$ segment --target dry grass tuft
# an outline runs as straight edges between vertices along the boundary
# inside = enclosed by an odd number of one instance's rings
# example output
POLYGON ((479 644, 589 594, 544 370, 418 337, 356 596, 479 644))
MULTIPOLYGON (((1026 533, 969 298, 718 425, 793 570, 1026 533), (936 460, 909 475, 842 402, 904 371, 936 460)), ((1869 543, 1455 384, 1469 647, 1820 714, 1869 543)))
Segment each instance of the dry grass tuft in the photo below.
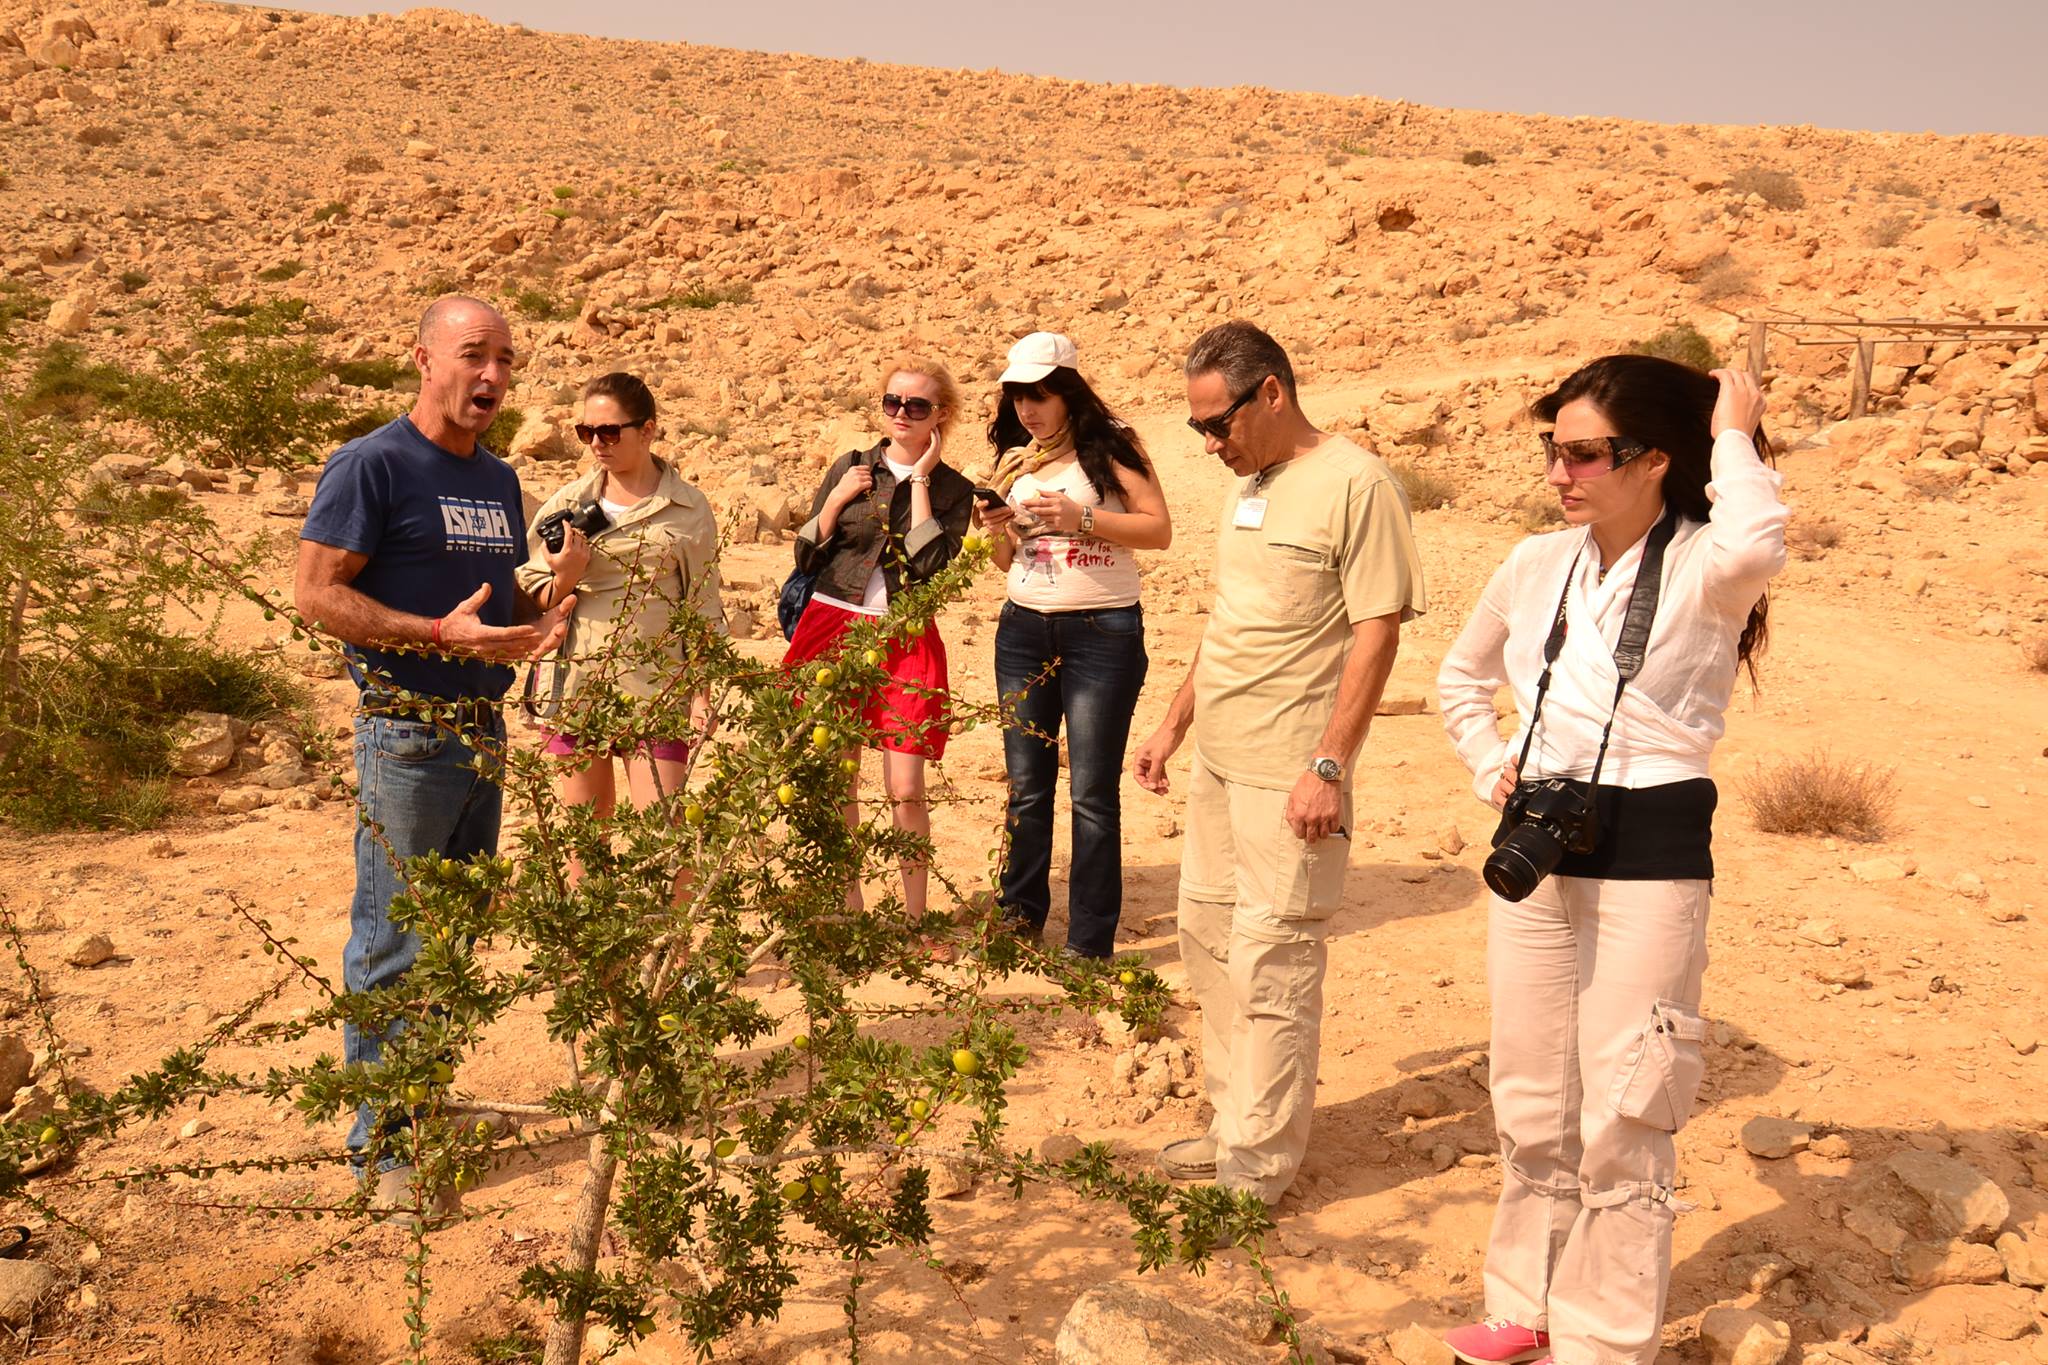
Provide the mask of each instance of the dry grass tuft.
POLYGON ((1459 490, 1455 481, 1443 474, 1423 470, 1410 460, 1390 463, 1390 471, 1406 496, 1413 511, 1435 510, 1451 505, 1459 490))
POLYGON ((1782 210, 1793 210, 1805 207, 1806 197, 1798 181, 1789 172, 1758 166, 1749 166, 1730 177, 1727 188, 1738 196, 1756 195, 1769 207, 1782 210))
POLYGON ((2022 645, 2022 655, 2031 670, 2038 673, 2048 673, 2048 635, 2028 642, 2022 645))
POLYGON ((1841 760, 1822 750, 1805 756, 1758 769, 1742 783, 1742 792, 1758 829, 1768 833, 1826 835, 1871 840, 1883 837, 1897 802, 1896 770, 1865 761, 1841 760))
POLYGON ((1788 547, 1799 559, 1810 560, 1820 558, 1842 541, 1842 527, 1831 518, 1794 518, 1787 527, 1786 538, 1788 547))
POLYGON ((1564 523, 1563 510, 1555 496, 1540 494, 1526 494, 1517 501, 1514 507, 1517 523, 1524 531, 1532 534, 1546 532, 1564 523))

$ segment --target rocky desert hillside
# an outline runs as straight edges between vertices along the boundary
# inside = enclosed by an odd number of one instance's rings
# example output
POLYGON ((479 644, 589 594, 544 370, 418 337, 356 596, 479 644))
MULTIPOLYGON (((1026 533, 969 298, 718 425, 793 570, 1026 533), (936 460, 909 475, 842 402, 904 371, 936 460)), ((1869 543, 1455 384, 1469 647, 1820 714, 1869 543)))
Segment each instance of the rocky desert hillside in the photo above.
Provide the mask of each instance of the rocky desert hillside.
MULTIPOLYGON (((947 358, 974 396, 959 463, 974 464, 1002 352, 1025 331, 1059 328, 1158 454, 1181 534, 1145 566, 1154 676, 1138 720, 1148 730, 1199 634, 1221 472, 1183 430, 1178 357, 1210 322, 1250 316, 1291 346, 1312 415, 1413 469, 1434 610, 1407 635, 1393 699, 1367 750, 1375 794, 1336 951, 1318 1149, 1280 1216, 1283 1282, 1339 1358, 1439 1365, 1426 1333, 1473 1312, 1495 1161, 1484 1095, 1483 822, 1425 700, 1437 659, 1505 547, 1543 516, 1525 404, 1578 361, 1687 326, 1739 361, 1749 318, 1846 317, 1982 324, 2048 321, 2048 140, 1519 117, 1271 91, 1119 86, 542 34, 433 9, 361 20, 157 0, 56 7, 0 0, 0 305, 20 305, 8 378, 20 382, 54 341, 147 372, 219 309, 291 301, 345 408, 396 412, 405 384, 363 363, 402 358, 421 307, 451 288, 499 300, 524 350, 510 451, 535 497, 575 472, 566 427, 582 380, 615 367, 647 374, 664 401, 670 449, 727 519, 729 607, 769 641, 787 531, 828 459, 865 436, 881 357, 910 340, 947 358)), ((1744 1365, 2047 1363, 2048 1157, 2039 850, 2048 780, 2048 341, 1880 344, 1868 416, 1850 422, 1849 350, 1770 341, 1771 419, 1796 512, 1771 661, 1725 746, 1709 1109, 1681 1139, 1690 1178, 1666 1358, 1744 1365), (1892 836, 1873 847, 1756 834, 1733 793, 1757 761, 1820 749, 1896 767, 1902 796, 1892 836)), ((217 904, 233 890, 337 961, 348 882, 348 803, 318 798, 319 754, 261 732, 228 735, 168 833, 24 840, 0 857, 86 1074, 110 1080, 161 1055, 267 981, 217 904)), ((51 1236, 61 1282, 20 1349, 67 1361, 385 1360, 400 1348, 399 1241, 362 1245, 300 1283, 266 1282, 319 1245, 312 1233, 108 1193, 91 1242, 51 1236)), ((1051 1360, 1061 1320, 1083 1290, 1130 1267, 1130 1249, 1075 1201, 965 1189, 943 1232, 947 1272, 894 1264, 878 1287, 872 1360, 1051 1360)), ((1048 1064, 1016 1111, 1026 1136, 1108 1138, 1136 1163, 1198 1122, 1185 1013, 1154 1045, 1050 1023, 1032 1040, 1048 1064)), ((435 1359, 481 1359, 469 1343, 518 1324, 506 1286, 559 1239, 568 1176, 544 1165, 507 1177, 508 1220, 457 1230, 435 1359)), ((140 425, 106 419, 110 476, 186 487, 237 544, 267 542, 280 590, 310 476, 240 473, 232 449, 163 449, 140 425)), ((1179 827, 1168 807, 1125 787, 1133 883, 1125 938, 1171 975, 1179 827)), ((939 835, 978 868, 1000 820, 1000 747, 984 733, 960 743, 939 835)), ((814 1362, 844 1358, 837 1294, 829 1283, 733 1358, 814 1362)), ((171 1122, 108 1159, 139 1162, 199 1136, 260 1151, 290 1115, 223 1104, 196 1133, 171 1122)), ((987 689, 993 582, 948 625, 961 686, 987 689)), ((538 1094, 509 1041, 480 1085, 538 1094)), ((1272 1359, 1270 1347, 1227 1341, 1202 1359, 1272 1359)), ((1220 1298, 1218 1286, 1160 1282, 1184 1305, 1220 1298)), ((229 614, 230 630, 264 641, 255 613, 229 614)), ((322 704, 344 720, 345 688, 328 679, 322 704)), ((686 1358, 657 1334, 640 1359, 686 1358)))

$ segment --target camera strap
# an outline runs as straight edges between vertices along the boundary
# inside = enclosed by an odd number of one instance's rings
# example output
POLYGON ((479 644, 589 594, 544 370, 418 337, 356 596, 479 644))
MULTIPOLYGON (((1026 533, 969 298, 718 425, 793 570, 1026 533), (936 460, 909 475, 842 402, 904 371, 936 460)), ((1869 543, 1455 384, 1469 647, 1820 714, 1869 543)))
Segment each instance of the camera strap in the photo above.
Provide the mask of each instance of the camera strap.
MULTIPOLYGON (((1660 595, 1664 552, 1675 534, 1678 519, 1675 511, 1668 509, 1648 535, 1623 624, 1612 653, 1617 669, 1617 684, 1589 785, 1597 787, 1621 697, 1626 687, 1643 665, 1660 595)), ((1516 765, 1518 780, 1523 775, 1554 668, 1568 634, 1567 605, 1584 547, 1583 543, 1572 559, 1544 650, 1545 668, 1540 676, 1529 728, 1516 765)))

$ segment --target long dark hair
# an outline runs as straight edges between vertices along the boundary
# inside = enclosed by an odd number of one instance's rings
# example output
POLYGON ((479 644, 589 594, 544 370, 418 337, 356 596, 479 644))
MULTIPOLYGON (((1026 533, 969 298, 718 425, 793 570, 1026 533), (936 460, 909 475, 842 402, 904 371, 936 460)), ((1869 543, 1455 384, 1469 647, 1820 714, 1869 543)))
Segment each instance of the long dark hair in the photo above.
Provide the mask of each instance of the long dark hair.
MULTIPOLYGON (((1569 375, 1556 389, 1530 406, 1534 418, 1553 423, 1564 406, 1583 399, 1601 412, 1618 432, 1667 455, 1668 462, 1661 489, 1666 504, 1684 519, 1706 523, 1712 506, 1706 490, 1711 477, 1711 418, 1719 393, 1719 382, 1709 375, 1677 362, 1647 355, 1619 354, 1598 358, 1569 375)), ((1748 668, 1753 686, 1756 680, 1756 658, 1764 651, 1768 638, 1768 593, 1752 607, 1738 642, 1738 663, 1748 668)), ((1754 435, 1760 452, 1769 454, 1769 443, 1760 426, 1754 435)))
POLYGON ((1032 438, 1016 414, 1015 401, 1018 397, 1058 396, 1067 406, 1068 427, 1080 466, 1099 499, 1124 492, 1118 465, 1149 477, 1151 468, 1141 442, 1134 431, 1114 415, 1075 368, 1057 366, 1035 384, 1006 383, 993 420, 988 429, 988 438, 998 454, 1028 443, 1032 438))

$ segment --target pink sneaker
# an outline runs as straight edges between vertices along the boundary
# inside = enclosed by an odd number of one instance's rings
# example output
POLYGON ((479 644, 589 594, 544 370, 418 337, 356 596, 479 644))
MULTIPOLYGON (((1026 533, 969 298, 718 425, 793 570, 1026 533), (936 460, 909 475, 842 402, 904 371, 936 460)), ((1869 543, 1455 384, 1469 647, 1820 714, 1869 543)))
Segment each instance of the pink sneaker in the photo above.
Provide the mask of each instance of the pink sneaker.
POLYGON ((1547 1332, 1517 1325, 1503 1318, 1489 1317, 1479 1323, 1461 1326, 1444 1334, 1443 1340, 1459 1358, 1474 1365, 1518 1365, 1548 1356, 1549 1338, 1547 1332))

